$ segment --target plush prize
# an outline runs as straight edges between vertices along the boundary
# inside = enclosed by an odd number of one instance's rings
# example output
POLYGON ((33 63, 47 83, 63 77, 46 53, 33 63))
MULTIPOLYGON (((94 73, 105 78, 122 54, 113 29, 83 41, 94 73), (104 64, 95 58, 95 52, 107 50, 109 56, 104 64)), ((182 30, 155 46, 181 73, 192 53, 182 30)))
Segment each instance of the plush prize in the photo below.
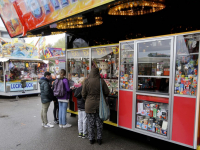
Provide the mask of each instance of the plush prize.
POLYGON ((100 68, 102 69, 100 73, 101 78, 105 78, 106 79, 107 78, 107 74, 108 64, 106 61, 101 61, 100 64, 100 68))

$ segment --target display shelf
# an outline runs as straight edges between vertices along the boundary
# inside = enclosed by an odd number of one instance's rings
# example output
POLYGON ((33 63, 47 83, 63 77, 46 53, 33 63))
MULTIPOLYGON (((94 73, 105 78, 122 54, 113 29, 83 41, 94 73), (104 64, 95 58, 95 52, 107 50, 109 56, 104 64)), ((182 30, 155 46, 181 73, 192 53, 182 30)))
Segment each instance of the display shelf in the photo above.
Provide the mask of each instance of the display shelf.
POLYGON ((133 63, 134 62, 130 63, 121 63, 121 65, 131 64, 132 66, 133 63))
POLYGON ((146 91, 142 91, 136 90, 136 94, 139 95, 153 96, 161 97, 168 98, 169 98, 169 94, 168 93, 158 92, 149 92, 148 90, 148 94, 146 91))
POLYGON ((142 75, 138 75, 138 77, 143 77, 148 78, 146 77, 157 78, 171 78, 168 76, 151 76, 147 75, 149 76, 142 75))
POLYGON ((177 54, 178 56, 182 56, 195 55, 199 55, 199 53, 190 53, 188 54, 177 54))
POLYGON ((181 97, 194 98, 196 98, 196 96, 188 95, 176 94, 174 94, 174 96, 181 97))
POLYGON ((160 97, 152 96, 141 95, 137 95, 137 100, 151 101, 152 102, 166 103, 168 104, 169 102, 169 98, 160 97))

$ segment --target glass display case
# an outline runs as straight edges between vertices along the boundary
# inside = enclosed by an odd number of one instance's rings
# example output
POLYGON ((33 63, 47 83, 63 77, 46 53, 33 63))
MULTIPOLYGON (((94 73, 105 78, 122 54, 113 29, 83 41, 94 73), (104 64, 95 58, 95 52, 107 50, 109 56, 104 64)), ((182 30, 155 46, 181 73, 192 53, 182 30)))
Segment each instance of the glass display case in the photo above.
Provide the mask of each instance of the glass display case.
POLYGON ((159 134, 166 136, 167 136, 168 118, 168 98, 164 98, 152 96, 149 96, 137 95, 137 101, 136 124, 136 128, 159 134))
POLYGON ((138 43, 137 45, 138 49, 138 67, 137 65, 138 71, 138 76, 137 80, 138 84, 137 89, 138 91, 160 93, 169 93, 169 85, 170 65, 170 57, 171 49, 172 42, 171 44, 171 39, 167 39, 165 40, 159 40, 155 41, 138 43))
POLYGON ((164 39, 158 38, 160 39, 148 40, 140 42, 137 42, 137 85, 136 90, 137 94, 136 95, 136 107, 135 128, 147 131, 153 133, 162 135, 167 137, 168 125, 168 121, 169 99, 170 88, 171 82, 170 73, 172 58, 170 57, 173 50, 173 42, 172 38, 162 38, 164 39))
POLYGON ((82 49, 78 50, 73 50, 67 51, 67 59, 68 69, 67 73, 68 71, 68 76, 71 76, 71 79, 75 82, 73 83, 78 83, 79 79, 82 77, 87 77, 89 74, 89 49, 82 49))
POLYGON ((127 43, 123 43, 119 46, 121 46, 120 59, 121 59, 120 66, 120 89, 126 89, 133 90, 133 82, 134 66, 134 42, 130 43, 126 42, 127 43))
POLYGON ((108 86, 108 87, 110 90, 110 95, 118 95, 118 80, 119 72, 118 68, 119 58, 119 47, 117 46, 108 46, 106 47, 102 47, 92 48, 91 52, 92 60, 92 67, 98 67, 100 71, 100 75, 104 80, 108 86))
POLYGON ((16 61, 10 61, 9 64, 9 69, 10 73, 7 79, 7 81, 15 81, 24 79, 31 80, 35 80, 39 77, 43 77, 44 75, 45 70, 46 72, 47 65, 43 63, 28 62, 16 61))
POLYGON ((185 35, 177 36, 176 46, 177 52, 176 51, 176 56, 175 77, 174 94, 187 95, 189 95, 196 96, 197 92, 197 82, 198 64, 199 46, 200 34, 193 34, 191 35, 185 35))

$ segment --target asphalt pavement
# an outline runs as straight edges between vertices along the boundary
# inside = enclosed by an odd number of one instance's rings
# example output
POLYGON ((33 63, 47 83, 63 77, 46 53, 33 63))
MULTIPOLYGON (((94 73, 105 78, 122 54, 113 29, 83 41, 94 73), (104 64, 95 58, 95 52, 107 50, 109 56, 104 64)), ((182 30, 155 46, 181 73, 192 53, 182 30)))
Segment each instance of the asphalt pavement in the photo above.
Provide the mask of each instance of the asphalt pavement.
MULTIPOLYGON (((72 127, 63 129, 56 125, 52 128, 45 128, 41 126, 41 120, 40 116, 41 108, 41 102, 40 97, 33 95, 35 96, 21 96, 17 101, 14 97, 12 98, 4 97, 0 97, 0 150, 160 150, 167 149, 165 150, 174 149, 188 150, 190 149, 181 146, 164 141, 152 138, 136 133, 123 129, 104 124, 103 137, 103 144, 99 145, 96 143, 92 145, 90 144, 88 139, 78 138, 78 117, 70 117, 69 112, 67 115, 68 123, 72 124, 72 127)), ((49 122, 53 122, 53 103, 51 103, 48 113, 48 118, 49 122)))

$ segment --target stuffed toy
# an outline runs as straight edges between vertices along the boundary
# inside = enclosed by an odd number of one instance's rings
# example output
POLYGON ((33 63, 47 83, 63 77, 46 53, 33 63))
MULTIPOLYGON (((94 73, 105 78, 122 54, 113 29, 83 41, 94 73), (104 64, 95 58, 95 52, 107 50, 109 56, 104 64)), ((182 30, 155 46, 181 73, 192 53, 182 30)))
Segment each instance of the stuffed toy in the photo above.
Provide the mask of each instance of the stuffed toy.
POLYGON ((106 79, 107 78, 107 74, 108 64, 106 61, 101 61, 100 64, 101 71, 100 74, 101 78, 105 78, 106 79))

